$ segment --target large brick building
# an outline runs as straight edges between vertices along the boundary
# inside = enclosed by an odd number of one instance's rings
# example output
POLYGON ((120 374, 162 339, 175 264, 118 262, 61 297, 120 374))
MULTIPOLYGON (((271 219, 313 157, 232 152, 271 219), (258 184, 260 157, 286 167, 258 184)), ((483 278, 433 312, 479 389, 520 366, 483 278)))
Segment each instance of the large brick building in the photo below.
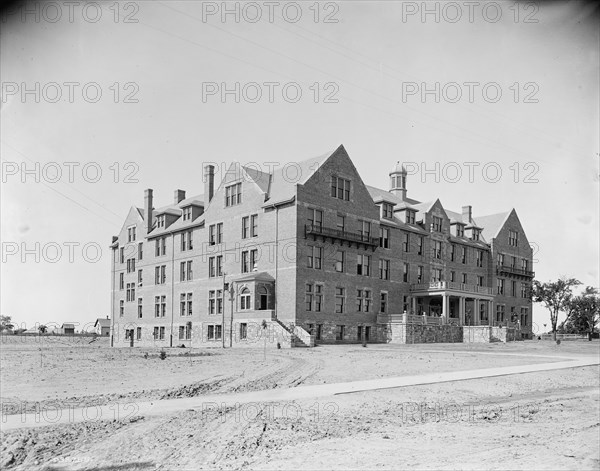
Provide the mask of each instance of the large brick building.
POLYGON ((214 165, 204 167, 204 195, 189 197, 178 189, 171 204, 155 209, 153 191, 146 189, 144 208, 132 207, 121 230, 112 242, 112 337, 113 345, 216 346, 309 345, 324 343, 407 341, 402 334, 407 325, 422 324, 442 329, 449 326, 501 326, 513 328, 518 336, 531 337, 532 316, 529 290, 532 279, 532 251, 515 210, 487 216, 473 216, 471 206, 464 206, 459 213, 444 208, 439 199, 423 202, 407 197, 407 173, 399 163, 390 173, 390 188, 386 190, 365 185, 342 145, 335 152, 264 172, 251 165, 232 164, 226 171, 216 173, 214 165))

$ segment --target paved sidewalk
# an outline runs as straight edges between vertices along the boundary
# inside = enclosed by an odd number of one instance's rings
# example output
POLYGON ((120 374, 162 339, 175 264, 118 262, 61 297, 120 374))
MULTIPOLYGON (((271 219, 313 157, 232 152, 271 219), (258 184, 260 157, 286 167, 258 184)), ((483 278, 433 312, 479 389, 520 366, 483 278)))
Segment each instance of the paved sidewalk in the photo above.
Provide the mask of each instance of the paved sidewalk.
POLYGON ((20 428, 33 428, 61 424, 103 420, 125 420, 135 416, 158 416, 192 409, 199 411, 251 403, 289 401, 333 396, 343 394, 403 387, 509 375, 599 365, 600 361, 597 357, 572 357, 568 360, 548 363, 447 372, 411 376, 386 378, 349 382, 257 391, 242 393, 232 393, 204 395, 198 397, 140 402, 127 402, 81 408, 61 409, 49 407, 37 413, 2 415, 1 431, 7 431, 20 428))

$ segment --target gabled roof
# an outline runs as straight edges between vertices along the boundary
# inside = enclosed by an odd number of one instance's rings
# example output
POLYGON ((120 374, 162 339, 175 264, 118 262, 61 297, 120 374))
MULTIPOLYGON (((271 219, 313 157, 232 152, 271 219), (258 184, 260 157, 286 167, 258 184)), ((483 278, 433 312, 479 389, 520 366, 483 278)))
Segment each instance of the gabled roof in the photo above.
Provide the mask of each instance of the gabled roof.
MULTIPOLYGON (((155 217, 159 214, 165 213, 180 216, 183 212, 181 208, 191 205, 191 204, 200 206, 204 206, 204 198, 202 194, 183 199, 180 203, 165 206, 153 211, 153 217, 155 217)), ((185 229, 189 226, 196 226, 202 223, 204 220, 203 216, 200 216, 194 220, 187 220, 185 222, 181 216, 168 227, 158 229, 156 227, 147 235, 152 237, 185 229)))
POLYGON ((263 193, 268 193, 271 179, 271 174, 262 171, 254 168, 250 166, 246 166, 242 165, 242 168, 247 176, 256 184, 263 193))
POLYGON ((267 202, 271 204, 281 203, 293 199, 296 194, 295 188, 297 184, 304 184, 337 150, 304 161, 294 162, 292 171, 290 166, 277 167, 273 172, 271 182, 271 187, 268 196, 267 202), (297 177, 291 177, 297 172, 297 177))
POLYGON ((370 194, 372 198, 375 202, 380 201, 384 201, 394 203, 396 204, 395 210, 400 208, 404 208, 420 203, 419 201, 409 198, 407 198, 404 200, 388 191, 373 186, 365 185, 370 194))
POLYGON ((512 210, 507 212, 499 213, 486 216, 477 217, 475 221, 478 227, 483 227, 482 234, 486 241, 492 242, 490 241, 496 237, 508 218, 512 211, 512 210))
POLYGON ((95 323, 94 326, 95 328, 98 324, 99 325, 102 327, 110 327, 111 321, 110 319, 104 318, 98 318, 95 323))

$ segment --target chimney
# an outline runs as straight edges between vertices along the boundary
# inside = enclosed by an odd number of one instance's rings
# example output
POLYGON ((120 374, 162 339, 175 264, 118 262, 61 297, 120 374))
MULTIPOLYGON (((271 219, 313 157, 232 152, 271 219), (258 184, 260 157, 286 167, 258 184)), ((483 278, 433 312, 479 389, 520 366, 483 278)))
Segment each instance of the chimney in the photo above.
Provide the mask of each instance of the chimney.
POLYGON ((177 204, 184 200, 186 196, 186 192, 183 190, 177 189, 179 190, 175 190, 174 197, 174 204, 177 204))
POLYGON ((212 165, 206 165, 204 168, 204 191, 205 207, 211 201, 214 194, 214 175, 215 167, 212 165))
POLYGON ((468 205, 469 206, 463 206, 462 209, 462 218, 463 222, 468 224, 472 222, 472 206, 468 205))
POLYGON ((145 195, 144 214, 145 222, 146 220, 147 233, 151 232, 153 224, 153 218, 152 214, 153 208, 153 189, 145 189, 145 195))

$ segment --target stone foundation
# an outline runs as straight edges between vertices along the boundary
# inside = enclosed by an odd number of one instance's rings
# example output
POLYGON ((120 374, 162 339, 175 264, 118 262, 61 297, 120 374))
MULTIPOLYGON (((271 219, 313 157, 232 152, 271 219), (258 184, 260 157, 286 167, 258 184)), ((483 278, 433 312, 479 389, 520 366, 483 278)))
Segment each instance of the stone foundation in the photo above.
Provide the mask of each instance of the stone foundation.
POLYGON ((463 340, 463 332, 462 327, 451 325, 429 325, 405 323, 393 323, 388 324, 385 335, 385 342, 390 343, 403 344, 426 343, 461 343, 463 340))
POLYGON ((489 326, 463 326, 463 342, 468 343, 482 343, 503 342, 521 340, 521 334, 518 329, 511 327, 489 326))

